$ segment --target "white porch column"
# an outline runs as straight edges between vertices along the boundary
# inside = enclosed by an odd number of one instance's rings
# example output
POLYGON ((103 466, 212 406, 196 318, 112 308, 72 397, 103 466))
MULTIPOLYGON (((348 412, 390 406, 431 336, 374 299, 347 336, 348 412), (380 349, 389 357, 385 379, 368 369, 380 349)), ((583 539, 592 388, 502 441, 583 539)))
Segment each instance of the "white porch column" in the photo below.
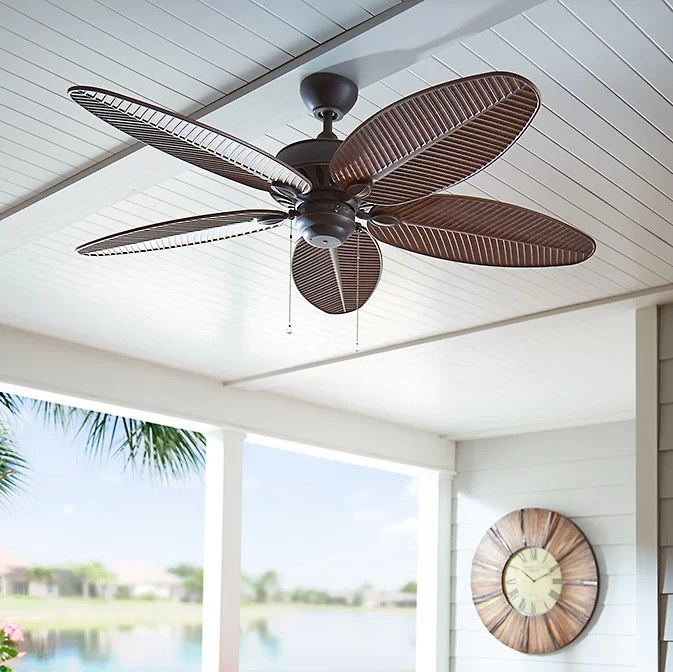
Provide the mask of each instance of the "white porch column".
MULTIPOLYGON (((451 543, 452 509, 452 482, 456 472, 446 470, 425 472, 419 479, 418 516, 417 620, 416 629, 416 672, 449 672, 450 666, 451 543)), ((446 441, 446 450, 452 454, 452 463, 455 458, 455 443, 446 441)))
POLYGON ((240 630, 241 552, 242 476, 243 445, 246 435, 242 433, 220 430, 207 434, 205 492, 204 586, 202 668, 203 672, 238 672, 240 630))
POLYGON ((658 311, 655 305, 636 310, 636 598, 637 660, 639 672, 653 672, 659 668, 659 607, 658 550, 659 546, 658 523, 658 404, 658 311))

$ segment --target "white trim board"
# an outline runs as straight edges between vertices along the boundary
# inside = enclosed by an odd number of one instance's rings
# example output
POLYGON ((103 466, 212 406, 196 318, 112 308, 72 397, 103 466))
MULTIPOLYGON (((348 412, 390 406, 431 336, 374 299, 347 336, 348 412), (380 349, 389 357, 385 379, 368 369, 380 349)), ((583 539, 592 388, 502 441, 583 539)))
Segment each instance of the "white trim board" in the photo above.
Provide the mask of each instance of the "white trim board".
POLYGON ((253 433, 428 469, 453 470, 453 454, 438 435, 356 414, 264 392, 250 392, 223 387, 218 380, 169 368, 8 327, 0 327, 0 388, 20 394, 88 407, 104 408, 109 411, 202 430, 220 428, 253 433))

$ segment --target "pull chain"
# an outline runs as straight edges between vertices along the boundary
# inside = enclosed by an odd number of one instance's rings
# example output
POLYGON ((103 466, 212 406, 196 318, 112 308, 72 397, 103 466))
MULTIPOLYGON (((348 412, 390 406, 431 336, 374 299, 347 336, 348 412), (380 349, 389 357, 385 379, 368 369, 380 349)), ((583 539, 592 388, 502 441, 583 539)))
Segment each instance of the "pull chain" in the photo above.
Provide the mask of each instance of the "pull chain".
POLYGON ((293 334, 292 327, 292 262, 293 240, 293 217, 289 217, 289 268, 290 270, 288 278, 288 324, 286 330, 287 334, 293 334))
POLYGON ((359 339, 359 300, 360 278, 360 229, 358 226, 356 242, 356 329, 355 352, 359 352, 360 348, 359 339))

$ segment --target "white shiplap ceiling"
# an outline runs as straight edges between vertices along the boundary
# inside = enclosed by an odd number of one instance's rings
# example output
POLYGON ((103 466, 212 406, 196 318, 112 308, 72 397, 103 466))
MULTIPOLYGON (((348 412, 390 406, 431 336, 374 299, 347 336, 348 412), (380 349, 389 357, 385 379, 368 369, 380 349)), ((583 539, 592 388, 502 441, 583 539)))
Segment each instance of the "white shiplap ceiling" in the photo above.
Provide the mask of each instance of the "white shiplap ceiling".
POLYGON ((234 2, 119 0, 30 0, 4 0, 0 5, 0 112, 4 121, 0 130, 0 207, 9 208, 133 143, 125 135, 97 121, 82 109, 75 109, 64 93, 70 85, 87 83, 124 92, 190 114, 399 2, 399 0, 374 0, 306 3, 301 0, 238 0, 234 2))
MULTIPOLYGON (((338 127, 346 134, 370 114, 402 96, 440 81, 492 69, 512 70, 532 79, 540 89, 544 106, 515 148, 455 191, 500 199, 552 214, 586 231, 598 241, 597 255, 583 265, 566 269, 522 270, 488 269, 435 261, 385 246, 383 281, 359 317, 363 358, 254 382, 255 387, 394 419, 452 435, 620 416, 633 410, 632 304, 612 315, 570 319, 560 330, 537 322, 478 335, 366 358, 366 350, 673 283, 673 6, 664 0, 546 0, 427 56, 408 54, 406 67, 375 82, 361 66, 364 87, 355 109, 338 127)), ((130 2, 7 0, 0 5, 0 110, 8 123, 0 128, 0 204, 11 215, 0 221, 0 322, 231 381, 348 354, 354 343, 354 316, 324 316, 293 291, 293 335, 287 336, 288 230, 200 247, 125 258, 84 259, 73 254, 74 246, 101 235, 159 220, 268 203, 264 197, 198 170, 186 170, 149 149, 118 161, 118 167, 149 151, 157 173, 144 174, 137 191, 110 182, 85 195, 105 205, 69 219, 54 195, 43 200, 36 223, 16 204, 124 149, 125 139, 68 101, 63 92, 72 82, 108 86, 186 112, 197 110, 327 40, 385 11, 396 2, 215 2, 130 2), (60 224, 44 228, 45 212, 60 224), (31 225, 38 233, 20 238, 31 225)), ((271 82, 260 87, 250 108, 227 105, 219 111, 237 125, 247 115, 269 120, 249 140, 274 153, 287 143, 317 134, 316 122, 307 114, 290 116, 271 82)), ((399 16, 425 13, 431 26, 439 3, 426 0, 399 16)), ((378 25, 393 46, 399 26, 391 19, 378 25)))

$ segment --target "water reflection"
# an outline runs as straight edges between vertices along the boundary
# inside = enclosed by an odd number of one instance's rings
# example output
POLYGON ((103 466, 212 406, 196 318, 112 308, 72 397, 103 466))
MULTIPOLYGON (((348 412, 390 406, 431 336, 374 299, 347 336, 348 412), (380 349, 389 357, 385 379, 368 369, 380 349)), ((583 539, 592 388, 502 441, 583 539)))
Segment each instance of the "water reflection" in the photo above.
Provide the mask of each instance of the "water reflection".
MULTIPOLYGON (((414 669, 415 615, 411 612, 372 612, 347 610, 289 609, 271 613, 268 617, 250 620, 241 635, 240 668, 242 672, 314 672, 325 669, 335 672, 397 672, 414 669)), ((25 645, 28 655, 17 664, 17 672, 169 672, 200 672, 202 627, 165 624, 94 628, 75 630, 36 629, 28 632, 25 645)))
POLYGON ((97 661, 105 661, 110 657, 112 650, 112 629, 103 629, 98 628, 82 630, 34 630, 26 633, 26 641, 23 649, 32 657, 43 659, 49 659, 56 656, 57 652, 75 651, 82 660, 97 661))
POLYGON ((270 631, 268 619, 263 618, 252 621, 242 632, 242 646, 244 646, 245 639, 253 635, 257 637, 267 657, 274 659, 278 658, 281 651, 280 644, 280 640, 270 631))
POLYGON ((413 669, 415 664, 415 613, 394 611, 387 612, 317 609, 295 609, 279 612, 254 622, 243 632, 241 643, 240 672, 313 672, 328 669, 332 672, 396 672, 413 669))
POLYGON ((200 669, 201 626, 153 625, 135 625, 137 626, 95 628, 76 630, 37 629, 27 632, 24 649, 28 655, 16 665, 19 672, 97 672, 105 670, 122 669, 132 672, 138 670, 160 672, 196 672, 200 669))

